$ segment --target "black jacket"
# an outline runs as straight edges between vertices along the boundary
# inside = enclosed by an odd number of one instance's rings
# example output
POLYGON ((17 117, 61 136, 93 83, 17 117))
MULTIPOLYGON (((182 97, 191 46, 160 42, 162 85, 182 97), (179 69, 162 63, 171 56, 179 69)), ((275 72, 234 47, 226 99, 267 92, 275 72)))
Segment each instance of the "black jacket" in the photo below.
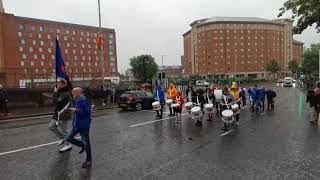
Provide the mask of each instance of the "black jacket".
MULTIPOLYGON (((55 107, 54 112, 53 118, 57 120, 58 112, 59 111, 61 111, 69 102, 69 107, 72 106, 72 97, 71 95, 68 87, 64 87, 66 88, 59 89, 58 92, 54 93, 53 98, 54 96, 53 102, 55 107)), ((69 110, 65 110, 60 116, 60 119, 58 120, 66 120, 71 119, 71 113, 69 110)))

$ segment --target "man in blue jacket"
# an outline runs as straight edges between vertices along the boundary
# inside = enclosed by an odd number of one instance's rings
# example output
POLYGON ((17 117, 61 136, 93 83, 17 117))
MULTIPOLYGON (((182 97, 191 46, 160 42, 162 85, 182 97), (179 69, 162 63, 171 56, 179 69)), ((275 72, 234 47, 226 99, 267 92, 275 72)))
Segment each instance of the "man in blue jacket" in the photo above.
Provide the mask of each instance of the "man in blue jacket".
POLYGON ((82 164, 82 168, 87 168, 92 166, 91 145, 90 146, 89 132, 91 121, 91 107, 85 96, 82 95, 82 89, 79 87, 72 89, 72 92, 74 100, 74 107, 69 109, 74 113, 73 117, 72 128, 73 126, 72 131, 71 131, 66 139, 69 142, 81 148, 80 154, 86 151, 86 161, 82 164), (80 134, 82 141, 78 140, 74 138, 78 133, 80 134))
POLYGON ((159 82, 157 82, 156 93, 155 91, 154 99, 157 101, 159 101, 161 106, 160 112, 159 114, 159 110, 156 110, 157 115, 156 118, 161 119, 162 119, 164 104, 165 106, 165 95, 163 90, 159 82))
POLYGON ((260 104, 262 107, 263 113, 265 110, 265 104, 266 94, 267 92, 265 88, 263 87, 262 87, 259 92, 258 97, 259 95, 260 104))

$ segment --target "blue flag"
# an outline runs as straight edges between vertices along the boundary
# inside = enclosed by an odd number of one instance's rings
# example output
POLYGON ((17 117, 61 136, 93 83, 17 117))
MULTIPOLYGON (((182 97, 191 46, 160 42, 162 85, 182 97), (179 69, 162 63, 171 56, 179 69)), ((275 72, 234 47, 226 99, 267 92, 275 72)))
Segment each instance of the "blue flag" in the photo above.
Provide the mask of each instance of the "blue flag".
POLYGON ((58 39, 56 39, 56 76, 62 78, 66 79, 64 80, 69 80, 69 78, 65 70, 65 66, 61 51, 61 50, 58 39))

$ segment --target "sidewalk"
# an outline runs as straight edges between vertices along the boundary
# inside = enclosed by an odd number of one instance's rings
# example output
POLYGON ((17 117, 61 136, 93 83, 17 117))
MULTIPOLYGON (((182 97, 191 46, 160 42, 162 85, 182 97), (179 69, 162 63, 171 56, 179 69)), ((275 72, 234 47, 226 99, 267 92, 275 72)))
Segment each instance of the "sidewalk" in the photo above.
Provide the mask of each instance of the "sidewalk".
MULTIPOLYGON (((47 115, 51 115, 53 112, 54 107, 53 106, 49 106, 47 107, 36 107, 20 108, 16 108, 11 110, 9 109, 10 114, 6 115, 8 116, 0 115, 0 121, 2 120, 6 120, 11 119, 29 117, 47 115)), ((118 107, 118 105, 117 103, 113 103, 109 106, 107 106, 97 105, 93 107, 93 111, 100 110, 116 108, 118 107)))

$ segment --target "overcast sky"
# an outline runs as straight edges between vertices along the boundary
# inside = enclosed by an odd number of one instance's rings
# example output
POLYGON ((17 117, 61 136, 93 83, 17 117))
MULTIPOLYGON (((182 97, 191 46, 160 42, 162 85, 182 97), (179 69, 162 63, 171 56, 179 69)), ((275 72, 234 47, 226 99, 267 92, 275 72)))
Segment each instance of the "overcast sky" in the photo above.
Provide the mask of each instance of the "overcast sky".
MULTIPOLYGON (((180 65, 180 57, 183 53, 183 41, 182 34, 190 29, 189 23, 197 19, 206 18, 214 16, 248 16, 272 19, 277 18, 278 10, 286 0, 101 0, 102 26, 115 29, 117 38, 118 62, 118 68, 121 73, 124 68, 129 67, 129 57, 136 56, 142 54, 150 54, 155 57, 158 64, 161 65, 161 55, 167 55, 164 59, 164 65, 180 65)), ((20 16, 59 21, 87 25, 98 26, 98 9, 97 0, 3 0, 5 11, 20 16)), ((305 42, 306 46, 320 41, 320 36, 312 26, 300 35, 295 36, 295 39, 305 42)))

